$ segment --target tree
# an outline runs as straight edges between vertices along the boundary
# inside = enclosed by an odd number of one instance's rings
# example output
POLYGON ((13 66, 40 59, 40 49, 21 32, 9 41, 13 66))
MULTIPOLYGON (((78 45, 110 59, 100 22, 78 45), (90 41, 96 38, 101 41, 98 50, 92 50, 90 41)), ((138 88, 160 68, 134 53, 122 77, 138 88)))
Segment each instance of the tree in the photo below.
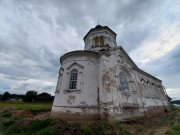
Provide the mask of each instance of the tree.
POLYGON ((1 100, 4 101, 8 100, 10 95, 9 92, 6 91, 1 97, 1 100))
POLYGON ((33 90, 31 91, 27 91, 27 92, 24 98, 24 102, 32 102, 35 97, 36 97, 37 93, 38 92, 33 90))

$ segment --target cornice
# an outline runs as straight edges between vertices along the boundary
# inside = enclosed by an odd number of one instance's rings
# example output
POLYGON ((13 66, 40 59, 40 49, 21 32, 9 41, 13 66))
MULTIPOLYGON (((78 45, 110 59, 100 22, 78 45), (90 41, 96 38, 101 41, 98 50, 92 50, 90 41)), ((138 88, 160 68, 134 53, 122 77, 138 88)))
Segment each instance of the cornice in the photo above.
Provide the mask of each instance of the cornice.
POLYGON ((66 53, 62 56, 60 58, 60 64, 62 64, 63 60, 67 58, 67 57, 79 55, 78 56, 84 55, 82 56, 91 56, 89 55, 97 57, 97 55, 98 53, 92 51, 82 50, 77 50, 79 51, 74 51, 66 53))

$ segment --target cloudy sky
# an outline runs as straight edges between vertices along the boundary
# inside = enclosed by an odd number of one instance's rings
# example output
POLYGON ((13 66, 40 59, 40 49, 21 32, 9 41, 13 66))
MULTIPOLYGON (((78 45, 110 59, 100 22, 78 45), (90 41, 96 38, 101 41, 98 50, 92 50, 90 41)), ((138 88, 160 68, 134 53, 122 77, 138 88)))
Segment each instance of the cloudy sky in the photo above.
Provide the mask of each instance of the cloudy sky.
POLYGON ((75 50, 81 50, 84 48, 83 37, 90 29, 96 26, 98 21, 99 21, 102 26, 106 25, 117 33, 117 43, 123 47, 138 66, 142 69, 162 80, 165 87, 169 95, 174 99, 180 99, 180 0, 120 0, 63 0, 0 0, 0 94, 1 94, 8 90, 11 93, 24 94, 29 90, 35 89, 40 93, 44 91, 53 94, 56 86, 58 74, 58 70, 60 66, 59 61, 60 56, 67 52, 75 50))

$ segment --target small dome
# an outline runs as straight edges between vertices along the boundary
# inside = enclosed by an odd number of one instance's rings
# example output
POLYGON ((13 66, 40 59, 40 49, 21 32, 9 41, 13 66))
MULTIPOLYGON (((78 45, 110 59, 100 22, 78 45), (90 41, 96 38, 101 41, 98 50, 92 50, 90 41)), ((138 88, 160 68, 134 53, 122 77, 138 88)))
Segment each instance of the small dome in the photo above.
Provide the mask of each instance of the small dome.
POLYGON ((102 26, 98 24, 98 26, 97 24, 95 28, 102 28, 102 26))

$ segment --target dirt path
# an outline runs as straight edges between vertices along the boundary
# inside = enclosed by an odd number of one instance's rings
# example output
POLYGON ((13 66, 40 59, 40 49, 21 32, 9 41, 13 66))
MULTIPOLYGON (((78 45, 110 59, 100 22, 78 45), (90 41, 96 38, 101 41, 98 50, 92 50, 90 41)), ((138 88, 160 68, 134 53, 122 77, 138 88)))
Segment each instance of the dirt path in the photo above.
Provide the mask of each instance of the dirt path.
POLYGON ((163 127, 161 127, 157 129, 144 129, 142 132, 138 133, 133 133, 136 135, 165 135, 165 132, 169 130, 171 128, 167 126, 163 127))

